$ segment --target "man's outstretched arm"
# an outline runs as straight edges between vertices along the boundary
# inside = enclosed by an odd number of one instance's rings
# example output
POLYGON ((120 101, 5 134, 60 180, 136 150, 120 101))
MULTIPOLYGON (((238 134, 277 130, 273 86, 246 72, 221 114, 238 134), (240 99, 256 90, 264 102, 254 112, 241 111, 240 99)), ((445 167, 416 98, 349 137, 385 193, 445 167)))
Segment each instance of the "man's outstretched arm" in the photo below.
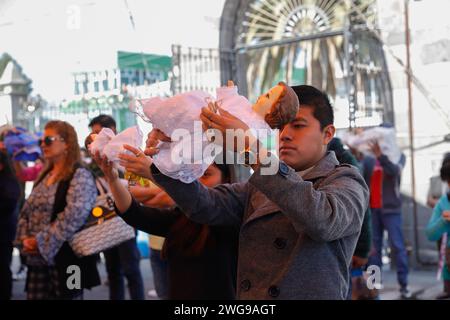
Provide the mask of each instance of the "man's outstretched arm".
POLYGON ((248 192, 248 186, 246 182, 242 183, 226 184, 220 185, 214 188, 207 188, 197 181, 190 183, 184 183, 166 176, 159 171, 153 163, 151 169, 153 181, 166 191, 179 207, 189 218, 198 223, 213 225, 240 225, 244 213, 248 192))
POLYGON ((333 241, 360 232, 364 213, 367 207, 368 199, 368 189, 362 177, 356 168, 340 168, 324 180, 321 186, 316 190, 311 182, 305 181, 291 168, 284 164, 287 169, 285 173, 279 173, 272 175, 262 175, 258 168, 248 182, 264 194, 269 199, 276 204, 291 221, 293 225, 298 231, 302 231, 309 235, 313 240, 324 242, 333 241))

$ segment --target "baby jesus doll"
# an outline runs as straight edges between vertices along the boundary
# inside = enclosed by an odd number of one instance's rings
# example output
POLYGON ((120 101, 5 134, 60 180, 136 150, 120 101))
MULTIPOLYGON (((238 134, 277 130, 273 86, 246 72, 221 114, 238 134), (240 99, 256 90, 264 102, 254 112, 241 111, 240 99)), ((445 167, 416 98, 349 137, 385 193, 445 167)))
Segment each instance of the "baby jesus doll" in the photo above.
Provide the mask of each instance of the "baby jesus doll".
MULTIPOLYGON (((282 126, 294 120, 299 108, 299 100, 294 90, 283 82, 279 82, 276 86, 272 87, 269 91, 263 94, 257 99, 256 103, 252 106, 252 110, 260 117, 273 129, 281 129, 282 126)), ((220 99, 221 95, 221 90, 226 90, 223 88, 218 88, 217 94, 218 98, 216 102, 209 102, 208 106, 213 112, 217 113, 218 109, 218 104, 222 104, 220 99)), ((228 81, 227 88, 234 89, 235 88, 233 81, 228 81)), ((232 113, 238 113, 231 110, 226 110, 232 113)), ((233 108, 230 105, 227 109, 233 108)), ((245 122, 245 119, 241 119, 245 122)))
POLYGON ((203 107, 208 106, 212 111, 217 112, 219 107, 241 120, 251 129, 262 135, 271 136, 273 129, 280 129, 287 123, 295 119, 300 104, 294 91, 282 81, 260 97, 253 106, 248 99, 238 94, 237 87, 229 80, 228 86, 217 88, 216 98, 203 91, 194 91, 183 93, 167 98, 158 97, 137 101, 140 103, 129 105, 132 110, 170 138, 176 130, 178 140, 170 143, 162 142, 158 147, 161 151, 153 157, 154 164, 163 174, 186 183, 190 183, 201 176, 214 159, 212 155, 202 159, 194 158, 196 155, 182 153, 183 159, 175 163, 172 156, 178 154, 182 141, 192 141, 192 151, 198 147, 204 150, 210 142, 205 132, 205 139, 191 140, 195 135, 196 122, 200 122, 200 114, 203 107), (184 132, 187 137, 179 138, 180 132, 184 132))
POLYGON ((281 129, 281 127, 295 119, 299 106, 299 100, 294 90, 283 82, 280 82, 266 93, 260 96, 252 108, 256 113, 263 117, 272 129, 276 128, 281 129))

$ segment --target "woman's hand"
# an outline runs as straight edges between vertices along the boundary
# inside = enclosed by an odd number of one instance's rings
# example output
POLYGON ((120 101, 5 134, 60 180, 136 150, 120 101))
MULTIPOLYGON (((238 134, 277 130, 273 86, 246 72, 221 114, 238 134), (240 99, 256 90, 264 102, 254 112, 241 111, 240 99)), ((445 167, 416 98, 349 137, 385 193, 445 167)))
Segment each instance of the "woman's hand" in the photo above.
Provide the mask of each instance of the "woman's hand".
POLYGON ((100 154, 98 150, 93 156, 93 160, 95 161, 102 171, 105 176, 105 178, 109 183, 114 181, 118 179, 118 172, 116 168, 115 169, 112 162, 108 160, 106 156, 100 156, 100 154))
POLYGON ((154 208, 165 209, 175 206, 175 203, 171 197, 164 191, 160 189, 160 192, 157 194, 152 198, 142 203, 146 206, 154 208))
POLYGON ((120 160, 119 164, 124 167, 126 170, 131 172, 139 176, 144 178, 151 179, 151 172, 150 167, 153 161, 152 161, 151 157, 147 156, 140 150, 124 143, 123 148, 133 153, 135 155, 130 155, 123 153, 118 156, 120 160))
POLYGON ((445 210, 447 211, 443 211, 442 216, 442 218, 448 222, 450 222, 450 210, 445 210))
POLYGON ((33 237, 28 237, 30 238, 26 238, 22 241, 23 247, 23 253, 28 254, 37 254, 39 253, 36 239, 33 237))
POLYGON ((135 200, 141 203, 144 203, 149 200, 156 196, 161 190, 153 184, 151 182, 149 186, 144 187, 139 185, 133 186, 129 186, 128 189, 131 194, 135 200))
POLYGON ((152 184, 148 187, 136 186, 132 186, 128 188, 130 193, 132 194, 134 199, 144 205, 149 207, 162 209, 174 207, 175 203, 169 195, 163 190, 155 184, 152 184))

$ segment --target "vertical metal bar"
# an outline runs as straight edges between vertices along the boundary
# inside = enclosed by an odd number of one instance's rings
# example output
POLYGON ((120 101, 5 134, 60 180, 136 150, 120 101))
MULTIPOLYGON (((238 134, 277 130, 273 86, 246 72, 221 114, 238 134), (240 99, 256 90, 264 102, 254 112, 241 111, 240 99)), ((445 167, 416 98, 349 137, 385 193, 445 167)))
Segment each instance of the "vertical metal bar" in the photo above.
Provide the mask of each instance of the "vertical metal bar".
POLYGON ((347 19, 344 34, 344 47, 346 80, 347 90, 349 105, 349 129, 355 128, 356 124, 356 114, 355 116, 357 105, 357 90, 355 78, 355 49, 353 43, 354 39, 352 35, 350 16, 348 16, 347 19))
POLYGON ((420 257, 419 247, 420 247, 419 241, 418 226, 418 215, 416 197, 415 165, 414 138, 413 109, 412 84, 412 78, 410 54, 410 41, 409 8, 409 0, 404 0, 405 33, 406 47, 406 59, 408 102, 408 112, 409 134, 409 148, 411 160, 411 198, 413 206, 414 228, 414 233, 415 249, 416 261, 420 264, 424 264, 420 257))

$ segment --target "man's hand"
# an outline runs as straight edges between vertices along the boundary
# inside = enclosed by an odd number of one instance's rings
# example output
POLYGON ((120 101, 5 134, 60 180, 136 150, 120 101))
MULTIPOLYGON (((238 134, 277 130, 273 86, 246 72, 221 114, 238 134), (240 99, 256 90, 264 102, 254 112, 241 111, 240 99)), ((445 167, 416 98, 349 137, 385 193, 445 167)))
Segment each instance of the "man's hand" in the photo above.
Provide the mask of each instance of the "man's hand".
POLYGON ((102 171, 105 176, 105 178, 109 183, 114 181, 119 178, 118 177, 118 172, 116 168, 115 169, 112 162, 108 160, 106 156, 100 156, 99 150, 93 155, 93 159, 97 164, 102 171))
POLYGON ((203 123, 203 128, 206 132, 206 130, 212 128, 217 129, 224 134, 226 129, 235 129, 233 130, 241 129, 245 132, 250 128, 241 120, 230 113, 221 108, 217 106, 217 110, 219 111, 219 114, 214 113, 210 108, 206 107, 202 108, 200 117, 203 123))
POLYGON ((123 153, 118 156, 120 160, 119 164, 124 167, 126 170, 131 172, 143 178, 152 179, 150 167, 153 161, 152 161, 151 157, 147 156, 140 150, 124 143, 123 148, 133 153, 135 155, 130 155, 123 153))
POLYGON ((450 210, 445 210, 447 211, 443 211, 442 216, 443 219, 449 222, 450 222, 450 210))
POLYGON ((158 129, 153 129, 148 135, 146 142, 146 148, 144 151, 145 155, 150 156, 150 157, 158 153, 160 151, 157 147, 161 140, 162 141, 167 142, 171 142, 171 139, 158 129))
POLYGON ((375 156, 377 158, 379 158, 382 154, 381 148, 377 140, 373 140, 370 144, 369 142, 369 146, 372 152, 375 156))
POLYGON ((200 117, 203 123, 202 126, 204 130, 212 129, 216 129, 222 133, 222 138, 224 145, 223 147, 228 150, 234 152, 240 152, 244 150, 238 149, 239 145, 237 142, 245 138, 245 148, 254 148, 256 153, 259 145, 257 138, 253 136, 249 131, 248 133, 249 128, 244 122, 230 113, 219 107, 217 107, 219 114, 214 113, 210 108, 204 107, 202 110, 200 117), (227 129, 235 130, 234 135, 234 142, 232 146, 227 145, 226 132, 227 129), (239 137, 237 134, 237 130, 241 131, 246 137, 239 137))

